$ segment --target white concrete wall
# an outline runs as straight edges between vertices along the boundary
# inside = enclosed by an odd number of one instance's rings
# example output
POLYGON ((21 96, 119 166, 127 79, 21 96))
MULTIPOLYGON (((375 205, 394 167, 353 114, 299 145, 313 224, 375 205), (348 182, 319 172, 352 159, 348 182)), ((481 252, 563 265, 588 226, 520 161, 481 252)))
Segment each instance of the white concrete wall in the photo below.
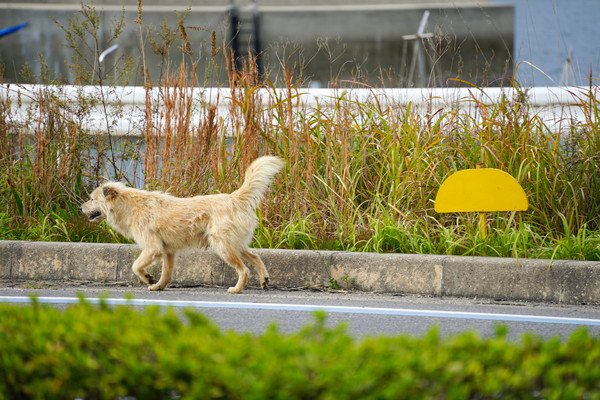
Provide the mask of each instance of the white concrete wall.
MULTIPOLYGON (((324 112, 342 97, 349 102, 355 101, 363 103, 377 100, 379 104, 397 107, 406 107, 410 104, 413 109, 422 114, 429 114, 445 110, 456 110, 477 117, 477 103, 491 104, 498 101, 504 96, 510 101, 519 101, 522 92, 526 93, 531 114, 539 115, 551 130, 567 129, 572 122, 585 123, 584 104, 589 103, 590 87, 535 87, 524 88, 520 92, 512 88, 481 88, 387 89, 318 89, 300 88, 293 93, 295 106, 307 113, 317 108, 324 112)), ((36 100, 40 91, 48 91, 64 101, 67 106, 81 98, 101 99, 103 96, 108 107, 108 115, 112 132, 119 135, 135 136, 142 135, 146 94, 143 87, 52 86, 28 85, 0 85, 0 101, 10 100, 13 114, 17 120, 26 123, 32 119, 31 106, 36 100), (124 110, 119 118, 114 118, 115 105, 120 105, 124 110)), ((196 102, 192 119, 197 122, 209 105, 217 105, 220 121, 229 133, 232 122, 230 112, 231 91, 227 88, 188 88, 188 92, 196 102)), ((89 115, 77 122, 90 131, 102 133, 106 131, 106 116, 101 103, 89 115)), ((285 89, 261 89, 255 94, 265 109, 276 98, 284 98, 288 95, 285 89)), ((160 104, 161 93, 156 87, 149 92, 154 104, 160 104)), ((592 92, 596 102, 600 100, 599 88, 593 87, 592 92)), ((153 116, 158 119, 158 113, 153 116)))

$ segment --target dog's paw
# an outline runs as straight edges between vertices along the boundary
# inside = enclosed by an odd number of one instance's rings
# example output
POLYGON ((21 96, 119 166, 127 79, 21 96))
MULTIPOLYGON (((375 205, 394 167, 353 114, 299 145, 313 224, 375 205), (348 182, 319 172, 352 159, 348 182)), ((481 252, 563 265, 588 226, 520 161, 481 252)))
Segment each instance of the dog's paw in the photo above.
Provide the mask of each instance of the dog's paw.
POLYGON ((269 277, 265 277, 262 281, 261 283, 261 287, 263 290, 267 290, 269 285, 269 277))
POLYGON ((162 288, 158 283, 156 284, 155 284, 148 286, 148 290, 153 291, 158 291, 163 290, 163 286, 162 288))
POLYGON ((229 287, 227 291, 228 293, 233 294, 238 294, 242 292, 242 289, 238 289, 235 287, 229 287))

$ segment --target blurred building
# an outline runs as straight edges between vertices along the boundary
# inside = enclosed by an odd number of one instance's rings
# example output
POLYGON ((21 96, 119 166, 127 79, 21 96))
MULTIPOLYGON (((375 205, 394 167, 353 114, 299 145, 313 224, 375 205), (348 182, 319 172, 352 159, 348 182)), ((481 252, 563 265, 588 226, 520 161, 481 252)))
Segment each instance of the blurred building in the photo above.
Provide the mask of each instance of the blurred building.
MULTIPOLYGON (((261 0, 256 4, 245 1, 233 2, 222 0, 193 1, 177 0, 143 0, 144 25, 155 27, 144 31, 146 63, 155 77, 165 69, 165 59, 149 45, 151 41, 160 42, 160 28, 164 21, 177 33, 177 14, 189 10, 184 23, 193 55, 191 59, 197 61, 200 82, 207 85, 217 85, 227 82, 222 52, 215 56, 213 37, 218 46, 233 50, 240 68, 247 60, 247 55, 257 53, 261 72, 277 84, 281 82, 282 68, 287 69, 305 85, 315 87, 366 85, 394 87, 455 86, 462 80, 480 85, 501 86, 513 77, 514 6, 480 1, 456 0, 375 0, 368 3, 351 0, 261 0)), ((0 39, 0 62, 4 67, 4 80, 11 81, 25 79, 22 66, 29 65, 34 75, 41 74, 40 54, 47 62, 49 71, 57 78, 72 82, 74 75, 68 65, 74 52, 65 45, 64 34, 57 24, 68 28, 70 19, 81 17, 79 0, 39 0, 34 3, 0 1, 0 29, 20 22, 30 22, 26 29, 0 39)), ((140 37, 137 23, 137 1, 96 0, 94 4, 100 18, 99 46, 105 48, 114 43, 119 44, 119 49, 105 61, 104 72, 114 78, 115 66, 121 66, 125 57, 133 57, 135 70, 128 79, 130 84, 140 84, 140 37), (110 33, 123 9, 125 13, 125 29, 117 40, 109 43, 110 33)), ((168 66, 180 61, 176 44, 170 50, 168 66)))

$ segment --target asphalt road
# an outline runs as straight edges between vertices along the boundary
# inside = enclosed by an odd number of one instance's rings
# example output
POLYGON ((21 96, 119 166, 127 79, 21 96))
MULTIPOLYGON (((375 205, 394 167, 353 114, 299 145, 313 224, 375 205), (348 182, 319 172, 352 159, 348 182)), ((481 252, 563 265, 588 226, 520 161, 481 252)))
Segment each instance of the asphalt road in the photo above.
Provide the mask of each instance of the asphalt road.
POLYGON ((475 330, 483 336, 493 335, 498 324, 503 324, 509 327, 509 337, 516 340, 527 332, 546 337, 558 336, 565 339, 573 330, 585 326, 596 335, 600 334, 600 307, 512 302, 497 302, 473 299, 437 298, 364 293, 262 290, 248 289, 241 295, 227 294, 224 288, 170 288, 162 292, 149 292, 142 287, 83 285, 66 287, 55 283, 42 283, 36 282, 0 288, 0 302, 28 302, 31 295, 37 296, 41 301, 55 304, 60 308, 77 301, 77 294, 82 293, 88 298, 103 298, 120 305, 128 294, 133 296, 134 306, 141 307, 152 304, 175 307, 193 307, 208 316, 223 329, 257 333, 263 332, 270 324, 276 323, 282 332, 294 332, 312 321, 314 310, 324 310, 328 315, 328 323, 331 327, 341 323, 346 324, 349 332, 356 337, 405 334, 422 335, 434 326, 438 326, 443 335, 452 335, 468 330, 475 330))

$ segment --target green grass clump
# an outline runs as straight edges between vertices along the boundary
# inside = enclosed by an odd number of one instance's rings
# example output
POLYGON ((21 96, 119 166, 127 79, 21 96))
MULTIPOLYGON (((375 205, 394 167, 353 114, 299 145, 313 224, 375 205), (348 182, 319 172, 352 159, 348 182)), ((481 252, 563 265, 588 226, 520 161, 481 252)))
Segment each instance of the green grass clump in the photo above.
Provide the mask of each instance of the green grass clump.
POLYGON ((13 399, 95 398, 178 399, 218 398, 255 399, 273 398, 290 399, 349 399, 364 398, 395 399, 434 398, 459 399, 492 398, 597 398, 600 391, 600 340, 585 329, 576 330, 566 341, 555 338, 545 340, 529 334, 516 341, 508 341, 506 328, 499 327, 494 337, 482 338, 472 332, 442 338, 435 328, 422 337, 403 336, 370 338, 357 340, 348 335, 343 325, 332 328, 327 327, 324 314, 317 314, 313 323, 292 334, 283 334, 274 325, 259 335, 222 331, 200 313, 187 309, 183 313, 151 307, 140 310, 127 306, 111 307, 104 305, 94 306, 82 300, 80 304, 62 310, 34 303, 30 306, 0 305, 0 398, 13 399))

